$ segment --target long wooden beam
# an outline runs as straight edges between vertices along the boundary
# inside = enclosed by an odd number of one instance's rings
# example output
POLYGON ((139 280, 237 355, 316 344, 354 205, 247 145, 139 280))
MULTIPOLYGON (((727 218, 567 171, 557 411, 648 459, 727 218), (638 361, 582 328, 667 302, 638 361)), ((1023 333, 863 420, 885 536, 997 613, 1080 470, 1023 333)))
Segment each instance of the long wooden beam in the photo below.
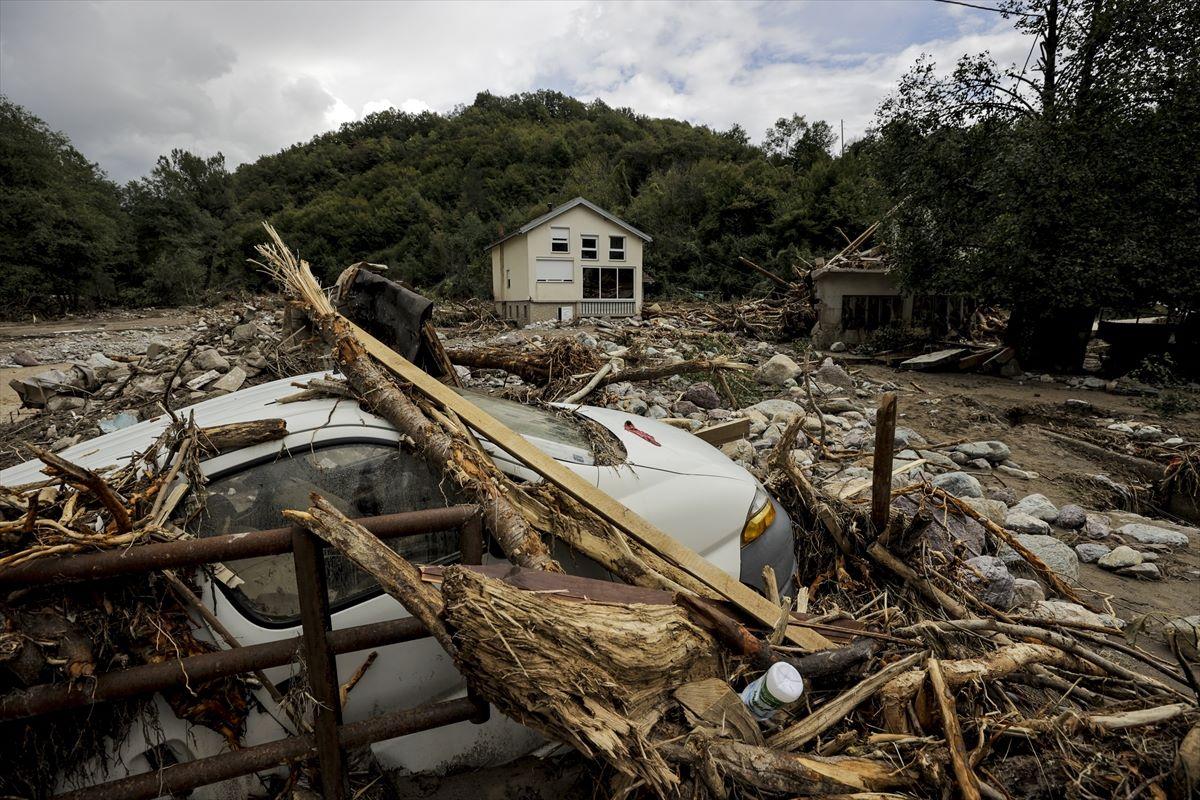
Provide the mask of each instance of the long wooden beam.
MULTIPOLYGON (((438 381, 357 326, 350 323, 355 335, 369 354, 389 370, 439 405, 454 412, 468 426, 622 532, 654 551, 713 590, 716 595, 727 599, 772 631, 784 611, 755 592, 576 474, 446 385, 438 381)), ((801 647, 812 648, 812 639, 796 635, 789 629, 788 638, 801 647)))

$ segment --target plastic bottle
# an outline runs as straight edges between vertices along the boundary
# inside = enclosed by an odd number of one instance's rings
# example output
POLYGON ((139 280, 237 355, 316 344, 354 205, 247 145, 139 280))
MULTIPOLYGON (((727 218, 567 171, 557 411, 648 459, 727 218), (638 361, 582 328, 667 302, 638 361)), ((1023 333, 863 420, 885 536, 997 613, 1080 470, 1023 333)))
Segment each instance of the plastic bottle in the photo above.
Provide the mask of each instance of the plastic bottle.
POLYGON ((792 665, 784 662, 779 662, 774 664, 761 676, 746 687, 741 693, 741 699, 754 716, 760 720, 767 720, 780 708, 799 699, 804 689, 804 682, 802 677, 792 665))

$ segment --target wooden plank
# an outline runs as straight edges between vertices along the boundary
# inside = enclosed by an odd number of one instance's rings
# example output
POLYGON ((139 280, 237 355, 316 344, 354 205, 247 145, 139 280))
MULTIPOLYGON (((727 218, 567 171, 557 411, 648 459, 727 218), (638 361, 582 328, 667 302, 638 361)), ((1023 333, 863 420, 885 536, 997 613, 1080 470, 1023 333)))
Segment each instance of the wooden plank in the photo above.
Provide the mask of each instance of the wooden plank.
POLYGON ((710 444, 715 446, 745 438, 749 435, 750 422, 749 418, 743 418, 712 425, 695 431, 694 435, 710 444))
POLYGON ((887 526, 890 513, 893 453, 897 410, 896 393, 888 392, 881 396, 876 418, 876 433, 874 451, 872 477, 872 497, 871 520, 876 532, 881 534, 887 526))
POLYGON ((997 347, 983 350, 968 355, 959 360, 958 369, 964 371, 973 370, 978 368, 1005 349, 1002 345, 997 347))
MULTIPOLYGON (((782 610, 576 474, 449 387, 424 372, 353 323, 347 320, 356 337, 372 357, 423 394, 458 415, 464 423, 525 466, 536 472, 607 522, 683 570, 711 589, 717 595, 728 599, 767 628, 774 629, 782 610)), ((810 640, 799 641, 789 633, 789 639, 802 647, 812 644, 810 640)))
MULTIPOLYGON (((873 477, 871 478, 861 478, 849 481, 840 488, 837 493, 837 499, 848 500, 873 485, 873 477)), ((918 459, 913 461, 907 461, 894 468, 891 472, 892 478, 926 463, 926 459, 918 459)))
POLYGON ((929 370, 944 367, 954 363, 968 350, 964 348, 954 348, 936 351, 905 360, 900 363, 900 369, 929 370))

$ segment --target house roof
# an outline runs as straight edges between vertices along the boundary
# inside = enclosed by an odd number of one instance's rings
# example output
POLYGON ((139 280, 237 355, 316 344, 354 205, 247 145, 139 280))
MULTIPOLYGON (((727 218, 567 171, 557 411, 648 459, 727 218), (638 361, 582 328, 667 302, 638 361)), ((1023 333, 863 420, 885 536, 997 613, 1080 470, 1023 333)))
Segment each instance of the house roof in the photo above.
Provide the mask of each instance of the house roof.
POLYGON ((552 219, 578 206, 582 205, 647 242, 653 242, 652 237, 641 231, 614 215, 582 197, 577 197, 565 203, 530 221, 511 233, 489 244, 486 250, 490 250, 507 240, 516 236, 522 235, 552 219))

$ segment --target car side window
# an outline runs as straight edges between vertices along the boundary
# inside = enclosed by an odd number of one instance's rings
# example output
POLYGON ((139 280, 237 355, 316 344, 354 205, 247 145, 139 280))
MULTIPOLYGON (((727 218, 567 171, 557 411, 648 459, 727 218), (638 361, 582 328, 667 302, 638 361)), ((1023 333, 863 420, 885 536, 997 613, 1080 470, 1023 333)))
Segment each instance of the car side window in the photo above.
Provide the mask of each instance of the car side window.
MULTIPOLYGON (((462 501, 420 457, 392 445, 370 443, 333 444, 314 450, 306 448, 211 480, 197 532, 202 537, 284 527, 287 523, 280 513, 283 509, 308 509, 310 492, 317 492, 346 515, 353 518, 440 507, 462 501)), ((230 561, 225 564, 235 577, 225 581, 235 603, 251 616, 266 624, 283 625, 299 621, 299 609, 294 566, 291 554, 230 561)), ((336 550, 326 550, 327 581, 331 607, 336 610, 379 592, 376 582, 336 550)), ((458 535, 454 530, 386 540, 389 545, 408 560, 421 564, 451 563, 459 558, 458 535)))

